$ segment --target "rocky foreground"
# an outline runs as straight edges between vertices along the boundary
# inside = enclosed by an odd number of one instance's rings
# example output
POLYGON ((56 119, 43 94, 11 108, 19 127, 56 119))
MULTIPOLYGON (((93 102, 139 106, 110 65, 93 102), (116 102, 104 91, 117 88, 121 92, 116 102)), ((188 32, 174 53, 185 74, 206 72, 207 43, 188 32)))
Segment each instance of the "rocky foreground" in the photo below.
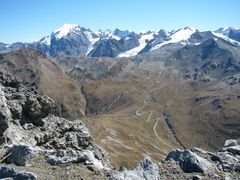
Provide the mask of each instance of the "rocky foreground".
POLYGON ((170 152, 164 160, 158 163, 154 163, 149 157, 145 157, 134 170, 128 170, 123 167, 119 170, 114 169, 111 165, 104 150, 94 143, 88 130, 80 120, 71 121, 58 117, 54 115, 54 104, 53 100, 46 96, 41 95, 35 91, 24 87, 20 81, 1 71, 0 76, 0 159, 0 178, 25 179, 109 179, 113 180, 134 179, 145 179, 149 180, 154 179, 240 179, 240 139, 234 140, 227 140, 223 148, 214 153, 195 148, 188 150, 183 150, 177 149, 170 152))

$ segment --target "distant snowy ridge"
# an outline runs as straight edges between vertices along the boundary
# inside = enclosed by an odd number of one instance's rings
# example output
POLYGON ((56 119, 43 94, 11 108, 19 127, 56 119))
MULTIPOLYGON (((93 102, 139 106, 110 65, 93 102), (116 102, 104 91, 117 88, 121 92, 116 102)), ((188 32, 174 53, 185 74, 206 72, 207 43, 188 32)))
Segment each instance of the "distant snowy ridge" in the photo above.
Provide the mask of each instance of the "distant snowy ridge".
POLYGON ((149 51, 152 51, 158 49, 163 46, 167 44, 174 43, 181 43, 185 45, 187 40, 191 37, 191 35, 195 33, 197 30, 194 28, 186 27, 183 29, 181 29, 175 32, 171 35, 169 36, 170 38, 171 39, 162 43, 158 44, 149 51))
POLYGON ((139 39, 139 43, 140 45, 139 46, 125 52, 119 54, 118 57, 128 57, 137 55, 147 44, 147 42, 153 39, 154 38, 154 34, 156 33, 152 32, 149 32, 151 33, 146 32, 148 33, 141 34, 141 38, 139 39))
POLYGON ((38 41, 26 43, 19 42, 11 44, 0 43, 0 52, 7 52, 25 47, 30 47, 34 48, 50 57, 56 57, 62 54, 73 56, 83 56, 100 57, 104 56, 109 57, 129 57, 138 55, 144 53, 157 53, 161 50, 163 46, 174 44, 189 45, 194 46, 200 44, 209 38, 213 38, 222 39, 236 46, 240 46, 240 28, 227 27, 225 28, 220 28, 215 31, 199 31, 196 29, 191 27, 187 27, 174 31, 167 32, 162 29, 157 32, 151 31, 143 31, 138 33, 128 30, 124 30, 116 29, 112 31, 108 29, 104 31, 102 29, 95 32, 87 28, 82 27, 76 24, 64 24, 63 26, 55 30, 50 34, 45 36, 38 41))

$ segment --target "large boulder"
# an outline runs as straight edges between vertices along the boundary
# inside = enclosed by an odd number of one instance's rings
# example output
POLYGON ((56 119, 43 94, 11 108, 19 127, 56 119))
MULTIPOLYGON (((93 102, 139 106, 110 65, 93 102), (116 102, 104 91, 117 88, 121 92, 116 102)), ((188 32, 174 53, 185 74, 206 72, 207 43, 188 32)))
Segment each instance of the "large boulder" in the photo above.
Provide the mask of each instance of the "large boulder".
POLYGON ((240 155, 240 138, 238 139, 232 139, 226 140, 225 145, 224 143, 224 147, 219 151, 227 151, 232 153, 236 155, 238 155, 236 154, 240 155))
POLYGON ((171 151, 168 155, 165 160, 169 161, 173 161, 177 163, 181 167, 184 172, 189 173, 197 172, 198 173, 206 173, 208 170, 212 165, 212 163, 206 159, 201 157, 196 153, 191 151, 192 150, 183 150, 178 149, 171 151))
POLYGON ((35 135, 35 139, 37 140, 37 144, 44 146, 52 147, 56 149, 67 148, 67 147, 76 148, 76 149, 80 147, 83 148, 87 148, 93 144, 93 141, 90 134, 88 130, 85 126, 80 120, 70 121, 66 120, 66 119, 54 116, 49 116, 41 120, 45 123, 44 124, 41 129, 42 129, 42 132, 35 135))
POLYGON ((23 108, 22 107, 21 103, 17 100, 9 100, 7 103, 8 106, 11 112, 13 120, 14 119, 21 119, 22 115, 23 108))
POLYGON ((70 149, 59 149, 49 155, 46 156, 47 160, 48 163, 52 165, 65 164, 76 163, 80 163, 85 161, 84 158, 83 152, 74 150, 75 149, 68 148, 70 149))
POLYGON ((28 160, 29 160, 35 156, 38 152, 39 151, 35 148, 25 145, 13 145, 13 147, 8 151, 6 155, 7 157, 5 161, 7 163, 12 163, 21 166, 26 166, 28 164, 28 160))
POLYGON ((43 126, 44 124, 45 123, 41 120, 45 117, 50 113, 53 108, 54 104, 53 100, 46 96, 41 96, 37 94, 37 95, 32 93, 28 93, 27 96, 24 106, 24 112, 26 113, 26 117, 28 118, 28 121, 25 122, 31 123, 37 126, 43 126))
POLYGON ((4 135, 6 140, 5 144, 6 142, 8 146, 15 145, 19 145, 24 144, 30 146, 35 146, 36 144, 36 139, 35 141, 34 136, 37 132, 37 128, 36 127, 32 127, 36 129, 29 130, 25 130, 26 126, 25 128, 26 125, 22 126, 18 123, 17 124, 13 123, 10 123, 8 128, 4 133, 4 135))
POLYGON ((142 176, 146 178, 144 179, 156 179, 154 180, 160 179, 159 170, 158 166, 154 163, 153 163, 149 157, 145 157, 140 163, 137 167, 136 169, 139 173, 142 176))
POLYGON ((103 169, 104 167, 101 161, 95 158, 95 157, 92 151, 88 150, 86 150, 80 151, 69 148, 67 149, 59 149, 47 156, 47 162, 51 164, 52 165, 64 164, 77 163, 85 163, 86 165, 90 165, 97 169, 103 169))
POLYGON ((219 161, 218 168, 223 171, 228 172, 235 172, 240 173, 240 139, 230 139, 225 142, 224 147, 219 150, 215 155, 216 156, 215 160, 219 161))
POLYGON ((110 180, 123 180, 127 179, 136 180, 160 180, 160 176, 159 169, 158 165, 151 161, 152 160, 148 157, 145 157, 138 165, 134 170, 126 170, 126 169, 121 172, 118 172, 114 174, 110 177, 110 180))
POLYGON ((37 178, 38 177, 34 174, 29 172, 20 171, 17 171, 11 168, 5 167, 0 167, 0 178, 3 179, 7 179, 22 180, 36 180, 37 178))
POLYGON ((38 100, 34 96, 30 96, 27 100, 25 104, 25 105, 24 109, 27 114, 28 115, 32 118, 38 118, 41 114, 41 106, 38 100))

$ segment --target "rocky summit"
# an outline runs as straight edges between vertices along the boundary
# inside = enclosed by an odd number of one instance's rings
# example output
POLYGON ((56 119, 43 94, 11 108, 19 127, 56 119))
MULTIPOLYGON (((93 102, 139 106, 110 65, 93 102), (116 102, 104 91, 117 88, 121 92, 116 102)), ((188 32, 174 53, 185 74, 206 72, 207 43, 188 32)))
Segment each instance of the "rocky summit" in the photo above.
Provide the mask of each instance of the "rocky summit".
POLYGON ((122 167, 118 170, 112 166, 104 149, 95 144, 86 126, 79 120, 68 120, 54 115, 54 101, 47 96, 42 96, 37 91, 25 87, 19 80, 4 72, 0 72, 0 114, 1 132, 0 156, 1 160, 0 169, 0 178, 25 179, 50 179, 54 178, 59 179, 104 179, 119 180, 130 179, 135 180, 144 179, 148 180, 171 179, 236 179, 240 178, 240 139, 231 139, 226 141, 223 147, 214 153, 197 148, 187 149, 182 150, 178 149, 172 150, 162 161, 156 162, 147 156, 132 170, 122 167))
POLYGON ((18 168, 12 168, 11 164, 18 166, 22 166, 34 168, 36 163, 42 158, 42 163, 46 163, 53 165, 79 163, 84 164, 89 169, 96 171, 109 171, 111 167, 106 155, 105 151, 94 143, 88 130, 80 120, 69 121, 63 118, 57 117, 52 114, 52 110, 54 109, 54 104, 53 100, 46 96, 41 96, 38 92, 25 88, 20 81, 11 77, 10 75, 0 72, 0 89, 1 99, 0 103, 1 143, 1 162, 6 165, 1 164, 0 177, 2 178, 13 177, 11 178, 34 179, 40 176, 36 172, 32 173, 25 172, 23 173, 18 172, 18 168))

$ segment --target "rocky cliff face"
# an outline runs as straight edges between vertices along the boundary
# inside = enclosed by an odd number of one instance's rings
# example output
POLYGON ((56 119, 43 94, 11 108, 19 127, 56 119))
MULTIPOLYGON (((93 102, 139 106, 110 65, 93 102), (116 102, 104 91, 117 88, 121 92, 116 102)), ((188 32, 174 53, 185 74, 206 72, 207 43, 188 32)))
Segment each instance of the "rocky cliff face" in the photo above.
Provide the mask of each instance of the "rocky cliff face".
MULTIPOLYGON (((18 166, 28 166, 30 161, 32 161, 34 167, 37 158, 43 157, 43 162, 53 165, 76 163, 81 163, 86 165, 90 169, 95 171, 104 170, 110 170, 111 168, 106 156, 105 151, 94 143, 88 130, 80 120, 71 121, 51 115, 54 105, 53 100, 46 96, 41 96, 37 91, 33 91, 25 88, 19 80, 13 79, 10 75, 0 72, 0 122, 1 126, 0 131, 0 142, 1 162, 9 164, 14 164, 18 166)), ((10 173, 12 178, 16 175, 17 171, 12 170, 13 174, 10 169, 1 168, 0 171, 0 177, 5 178, 4 174, 8 174, 10 173), (5 173, 6 170, 9 173, 5 173)), ((37 178, 34 174, 33 179, 37 178)))

